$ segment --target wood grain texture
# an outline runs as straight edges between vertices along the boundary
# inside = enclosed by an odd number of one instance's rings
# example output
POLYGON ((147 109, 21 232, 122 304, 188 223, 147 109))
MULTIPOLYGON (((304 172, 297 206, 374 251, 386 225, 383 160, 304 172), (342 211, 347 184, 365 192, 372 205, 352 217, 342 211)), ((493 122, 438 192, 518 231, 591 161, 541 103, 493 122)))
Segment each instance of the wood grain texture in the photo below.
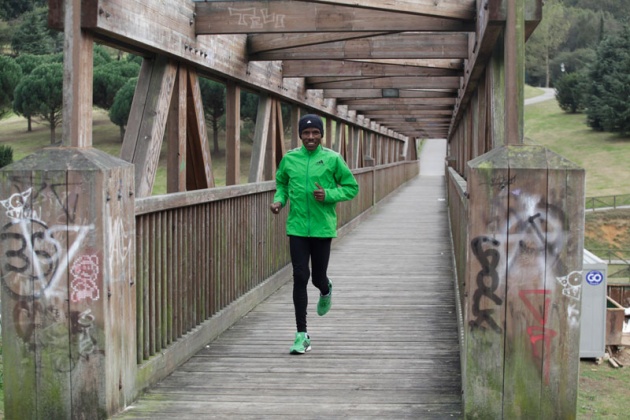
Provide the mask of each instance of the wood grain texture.
POLYGON ((309 285, 309 329, 312 339, 312 352, 299 356, 288 355, 295 329, 290 281, 164 380, 115 418, 137 419, 142 418, 259 418, 299 417, 304 418, 459 418, 461 414, 461 384, 452 259, 442 177, 418 177, 402 187, 382 204, 359 226, 333 244, 329 274, 334 283, 333 309, 324 317, 316 316, 317 291, 309 285))

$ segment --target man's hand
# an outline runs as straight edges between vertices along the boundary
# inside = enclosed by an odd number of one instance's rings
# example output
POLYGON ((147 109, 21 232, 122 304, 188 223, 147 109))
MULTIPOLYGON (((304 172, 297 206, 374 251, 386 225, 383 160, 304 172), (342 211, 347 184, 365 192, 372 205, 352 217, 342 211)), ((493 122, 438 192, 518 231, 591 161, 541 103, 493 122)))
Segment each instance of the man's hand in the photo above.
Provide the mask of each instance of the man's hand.
POLYGON ((279 202, 275 202, 270 205, 270 209, 272 213, 277 214, 278 214, 282 207, 282 204, 279 202))
POLYGON ((315 184, 317 188, 314 192, 314 196, 317 201, 323 202, 325 199, 325 190, 317 183, 315 183, 315 184))

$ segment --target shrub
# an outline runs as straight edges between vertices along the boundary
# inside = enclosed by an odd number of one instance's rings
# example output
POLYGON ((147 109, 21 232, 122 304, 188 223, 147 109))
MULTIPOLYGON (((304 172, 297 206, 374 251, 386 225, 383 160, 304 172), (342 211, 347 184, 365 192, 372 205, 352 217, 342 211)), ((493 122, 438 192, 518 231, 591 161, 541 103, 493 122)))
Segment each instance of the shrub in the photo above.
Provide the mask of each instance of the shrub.
POLYGON ((0 145, 0 168, 4 167, 12 163, 13 161, 13 148, 7 145, 0 145))

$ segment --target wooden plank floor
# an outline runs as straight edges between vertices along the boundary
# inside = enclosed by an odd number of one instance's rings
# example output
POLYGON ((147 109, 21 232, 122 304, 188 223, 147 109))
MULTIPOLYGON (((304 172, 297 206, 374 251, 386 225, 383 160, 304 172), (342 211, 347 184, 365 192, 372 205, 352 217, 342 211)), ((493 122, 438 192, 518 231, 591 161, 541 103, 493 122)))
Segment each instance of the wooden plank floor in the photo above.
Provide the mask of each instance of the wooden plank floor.
POLYGON ((117 417, 123 419, 262 419, 285 418, 314 419, 340 418, 355 419, 440 419, 461 417, 461 384, 458 339, 455 306, 454 277, 444 189, 442 176, 419 176, 396 191, 365 221, 344 237, 334 242, 329 271, 334 286, 333 307, 325 317, 316 316, 317 290, 309 285, 309 330, 312 340, 312 351, 304 355, 288 355, 295 331, 290 281, 269 298, 117 417))

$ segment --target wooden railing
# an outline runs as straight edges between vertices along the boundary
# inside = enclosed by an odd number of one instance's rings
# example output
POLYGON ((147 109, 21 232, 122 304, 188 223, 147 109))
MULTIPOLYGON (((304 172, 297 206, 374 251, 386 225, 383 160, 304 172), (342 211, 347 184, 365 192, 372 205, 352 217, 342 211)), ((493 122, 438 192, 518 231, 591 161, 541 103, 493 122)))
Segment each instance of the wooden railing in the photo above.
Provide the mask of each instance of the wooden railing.
POLYGON ((460 342, 460 360, 462 368, 461 370, 463 381, 465 381, 466 369, 465 367, 466 359, 464 352, 465 347, 464 343, 466 330, 463 321, 464 317, 463 310, 465 306, 465 276, 466 256, 468 240, 467 225, 468 227, 468 200, 466 196, 466 181, 452 168, 448 167, 446 179, 449 214, 449 219, 453 244, 454 257, 455 261, 456 279, 457 310, 460 342))
POLYGON ((212 189, 140 199, 136 201, 137 292, 137 314, 138 363, 148 359, 168 346, 286 265, 289 259, 285 231, 286 211, 276 217, 267 209, 273 198, 275 183, 265 183, 212 189))
MULTIPOLYGON (((285 226, 287 210, 275 216, 268 210, 275 191, 275 181, 218 188, 144 198, 136 200, 136 242, 137 256, 136 283, 137 297, 137 359, 140 369, 156 356, 173 357, 173 361, 163 361, 140 376, 138 387, 143 388, 169 373, 179 362, 193 355, 204 342, 199 338, 194 345, 181 344, 189 333, 198 331, 203 324, 263 283, 290 263, 285 226), (175 344, 179 345, 176 351, 169 351, 175 344)), ((338 225, 342 228, 368 211, 378 202, 420 172, 418 162, 412 161, 361 169, 353 171, 361 189, 356 199, 338 204, 338 225)), ((228 324, 211 327, 227 329, 228 324)), ((203 337, 216 336, 219 331, 203 337)))

